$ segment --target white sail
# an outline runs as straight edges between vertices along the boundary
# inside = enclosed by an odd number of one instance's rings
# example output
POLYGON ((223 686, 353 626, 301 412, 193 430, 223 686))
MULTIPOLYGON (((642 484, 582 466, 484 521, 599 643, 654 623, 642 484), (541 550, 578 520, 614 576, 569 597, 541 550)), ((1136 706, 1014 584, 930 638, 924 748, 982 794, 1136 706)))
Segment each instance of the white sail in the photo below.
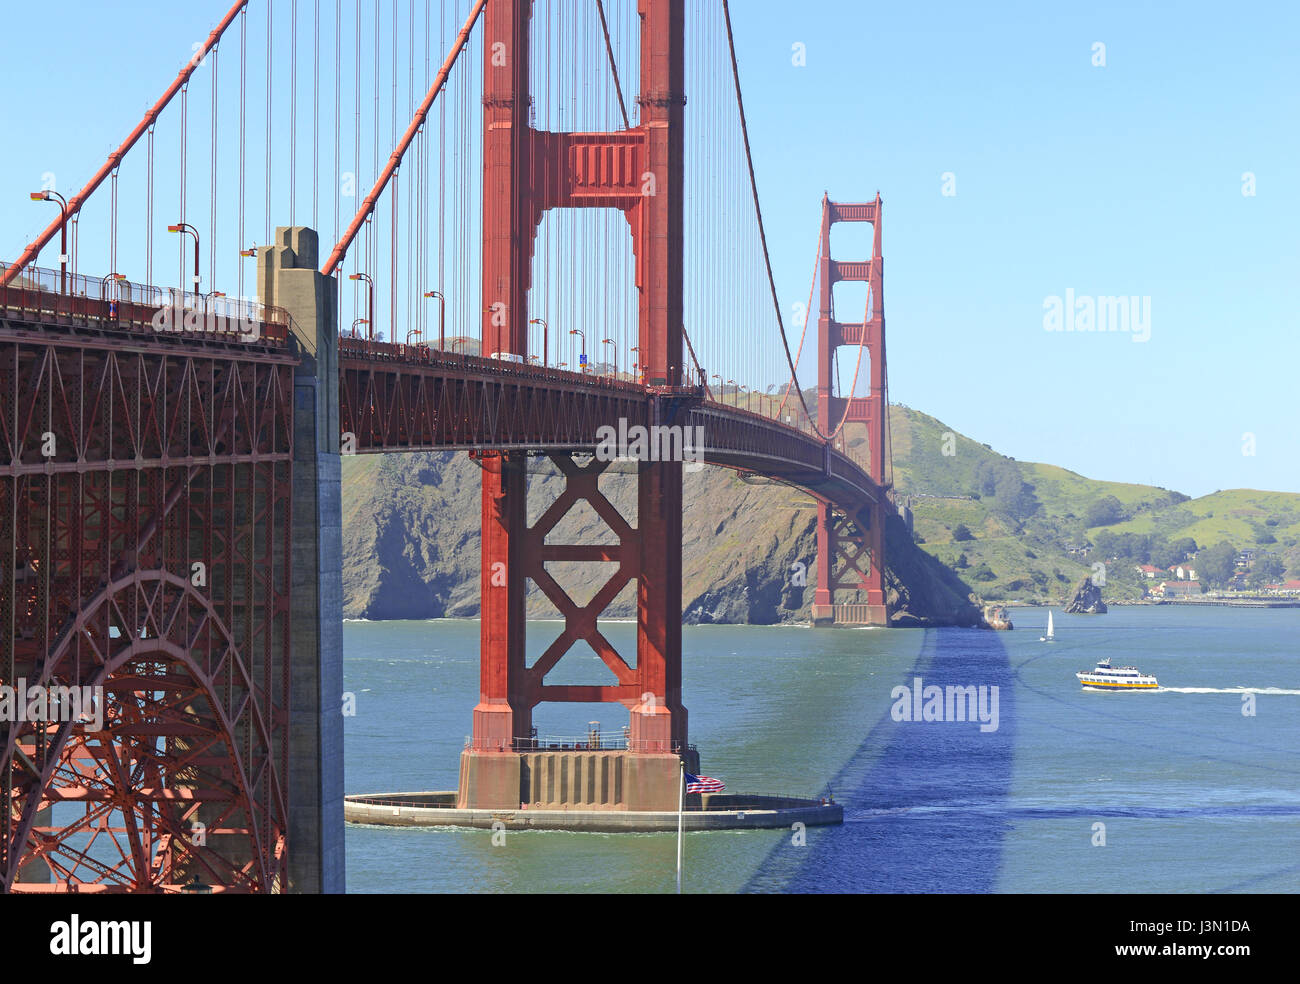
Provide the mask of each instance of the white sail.
POLYGON ((1050 639, 1054 639, 1054 627, 1052 611, 1049 609, 1049 614, 1046 638, 1050 639))

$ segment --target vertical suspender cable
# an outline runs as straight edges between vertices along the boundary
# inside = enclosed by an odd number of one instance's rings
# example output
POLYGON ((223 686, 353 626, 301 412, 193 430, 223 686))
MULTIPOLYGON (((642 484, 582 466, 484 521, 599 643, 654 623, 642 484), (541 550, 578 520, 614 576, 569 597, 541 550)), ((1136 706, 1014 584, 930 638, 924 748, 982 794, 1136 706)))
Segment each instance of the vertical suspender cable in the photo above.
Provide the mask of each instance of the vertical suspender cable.
POLYGON ((313 69, 313 124, 312 133, 313 145, 312 168, 312 228, 319 231, 319 123, 320 41, 320 0, 314 0, 313 69))
MULTIPOLYGON (((375 0, 375 17, 374 34, 375 47, 374 62, 374 110, 372 118, 373 145, 372 176, 379 173, 379 131, 381 115, 380 80, 381 39, 380 34, 380 3, 375 0)), ((373 213, 367 220, 367 268, 372 277, 377 270, 377 238, 373 213)), ((373 324, 370 329, 375 330, 373 324)))
POLYGON ((146 213, 146 242, 145 285, 152 285, 152 250, 153 228, 154 180, 154 138, 155 128, 151 125, 148 130, 147 141, 146 213))
POLYGON ((118 169, 114 168, 111 177, 110 217, 110 244, 109 273, 118 273, 117 258, 118 201, 118 169))
MULTIPOLYGON (((445 294, 447 289, 445 255, 446 211, 446 147, 447 125, 447 103, 445 99, 441 101, 439 109, 438 173, 439 178, 438 213, 438 290, 445 294)), ((446 0, 440 0, 440 21, 439 50, 441 55, 445 50, 446 40, 446 0)))
POLYGON ((209 261, 209 290, 215 289, 216 283, 217 243, 217 205, 218 121, 218 63, 219 47, 214 47, 211 52, 212 64, 210 179, 210 223, 208 247, 209 261))
MULTIPOLYGON (((360 175, 361 120, 361 47, 362 41, 361 0, 356 0, 354 38, 355 36, 355 73, 354 92, 355 106, 354 129, 354 167, 352 175, 352 186, 355 192, 360 175)), ((359 304, 359 281, 353 281, 353 315, 355 319, 359 304)), ((354 256, 354 272, 360 271, 360 259, 354 256)))
POLYGON ((335 33, 335 65, 334 76, 335 82, 334 105, 334 176, 333 201, 333 238, 335 242, 338 238, 341 206, 340 198, 341 190, 341 82, 342 72, 341 49, 341 32, 342 0, 336 0, 335 33))
MULTIPOLYGON (((179 178, 179 222, 186 222, 187 141, 188 84, 181 89, 180 157, 179 178)), ((178 283, 183 297, 185 291, 184 236, 178 234, 179 279, 178 283)))
POLYGON ((390 281, 390 308, 389 312, 390 330, 389 342, 396 342, 398 335, 398 228, 399 208, 400 168, 394 171, 391 189, 392 197, 391 207, 392 211, 390 235, 391 258, 390 281))
POLYGON ((265 244, 272 244, 272 215, 271 211, 272 195, 272 101, 273 70, 272 51, 273 29, 273 0, 267 0, 266 70, 267 74, 266 97, 266 145, 265 149, 266 167, 265 190, 265 244))
POLYGON ((297 130, 296 124, 297 108, 297 49, 298 45, 297 0, 291 0, 290 57, 290 115, 289 138, 289 225, 295 225, 296 187, 296 156, 297 130))
MULTIPOLYGON (((246 162, 246 72, 247 66, 246 33, 246 7, 241 11, 240 26, 240 65, 239 128, 238 211, 237 246, 241 251, 245 248, 246 162)), ((238 264, 238 295, 241 306, 244 302, 244 262, 238 264)))
MULTIPOLYGON (((415 193, 409 193, 406 199, 407 207, 406 240, 406 305, 403 340, 412 327, 412 299, 415 282, 415 272, 412 263, 412 251, 414 246, 413 223, 413 203, 416 197, 415 193)), ((408 99, 410 116, 414 118, 414 50, 415 36, 414 13, 414 0, 409 0, 408 43, 409 56, 408 61, 408 99)), ((411 183, 413 192, 418 188, 418 157, 415 171, 416 181, 411 183)))

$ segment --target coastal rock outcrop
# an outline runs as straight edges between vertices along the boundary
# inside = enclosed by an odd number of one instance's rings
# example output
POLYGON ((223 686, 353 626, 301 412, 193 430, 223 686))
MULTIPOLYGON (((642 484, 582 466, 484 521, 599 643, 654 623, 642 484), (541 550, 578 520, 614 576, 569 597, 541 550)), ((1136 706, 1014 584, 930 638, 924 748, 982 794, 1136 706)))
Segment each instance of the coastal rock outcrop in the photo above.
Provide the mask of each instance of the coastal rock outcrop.
POLYGON ((1074 593, 1064 610, 1066 614, 1103 614, 1107 612, 1107 606, 1102 599, 1100 586, 1094 583, 1091 576, 1085 576, 1076 588, 1074 593))
MULTIPOLYGON (((437 452, 349 457, 344 463, 343 499, 344 539, 343 589, 345 618, 420 619, 478 615, 480 584, 481 470, 464 453, 437 452)), ((748 484, 726 469, 707 468, 685 475, 683 527, 683 616, 685 623, 807 623, 816 583, 816 512, 810 499, 785 487, 748 484)), ((894 626, 980 625, 982 615, 959 576, 914 543, 902 519, 891 511, 887 518, 885 588, 894 626)), ((615 574, 614 565, 553 561, 546 568, 576 603, 585 604, 615 574)), ((552 543, 609 543, 615 538, 604 521, 588 504, 579 503, 556 525, 552 543)), ((529 513, 533 521, 563 491, 563 479, 544 459, 530 462, 529 513)), ((637 505, 636 475, 611 471, 601 478, 600 489, 620 514, 634 521, 637 505)), ((635 581, 625 585, 602 614, 608 618, 633 618, 636 613, 635 581)), ((529 618, 556 618, 558 613, 531 582, 525 598, 529 618)))

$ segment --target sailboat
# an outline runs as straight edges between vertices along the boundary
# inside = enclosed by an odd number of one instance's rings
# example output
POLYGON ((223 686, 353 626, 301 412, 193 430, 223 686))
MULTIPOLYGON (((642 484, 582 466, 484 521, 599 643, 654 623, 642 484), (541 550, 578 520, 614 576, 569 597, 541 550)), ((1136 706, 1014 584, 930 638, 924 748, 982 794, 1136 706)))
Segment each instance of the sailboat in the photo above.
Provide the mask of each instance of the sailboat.
POLYGON ((1040 638, 1040 642, 1054 642, 1054 627, 1052 611, 1050 609, 1047 625, 1046 635, 1040 638))

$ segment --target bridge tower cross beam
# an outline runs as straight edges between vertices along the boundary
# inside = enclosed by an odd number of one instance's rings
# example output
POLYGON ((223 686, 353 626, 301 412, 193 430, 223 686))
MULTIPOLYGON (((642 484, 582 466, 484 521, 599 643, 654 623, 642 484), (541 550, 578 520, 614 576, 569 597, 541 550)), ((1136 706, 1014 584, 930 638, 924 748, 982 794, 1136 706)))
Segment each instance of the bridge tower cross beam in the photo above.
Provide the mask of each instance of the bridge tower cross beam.
MULTIPOLYGON (((862 203, 834 202, 824 195, 821 230, 818 354, 818 418, 827 433, 835 433, 842 423, 866 426, 868 441, 868 470, 880 487, 885 485, 885 435, 887 427, 885 393, 886 370, 882 240, 882 202, 879 192, 873 201, 862 203), (832 377, 835 351, 840 347, 862 348, 869 359, 869 388, 867 396, 834 396, 832 377), (869 222, 873 229, 872 257, 865 261, 838 261, 831 256, 831 227, 838 222, 869 222), (860 323, 837 321, 833 298, 833 284, 843 281, 867 282, 869 289, 869 305, 860 323)), ((818 507, 817 587, 811 612, 814 625, 834 624, 836 617, 835 591, 855 590, 864 594, 869 624, 888 624, 883 572, 884 530, 888 501, 881 499, 867 508, 854 523, 846 523, 827 502, 818 507)))

